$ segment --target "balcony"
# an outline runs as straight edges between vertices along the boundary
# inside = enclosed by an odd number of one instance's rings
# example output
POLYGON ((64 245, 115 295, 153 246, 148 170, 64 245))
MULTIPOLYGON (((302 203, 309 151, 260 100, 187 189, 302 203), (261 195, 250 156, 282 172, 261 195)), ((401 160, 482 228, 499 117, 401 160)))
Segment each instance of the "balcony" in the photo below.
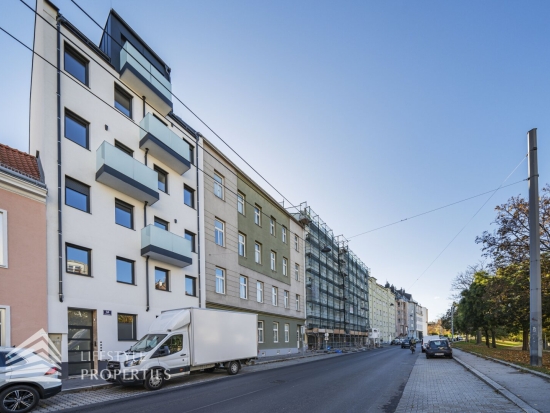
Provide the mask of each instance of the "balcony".
POLYGON ((173 110, 171 90, 171 83, 135 48, 128 42, 126 42, 120 52, 120 79, 141 96, 145 96, 147 101, 165 116, 173 110))
POLYGON ((191 251, 191 241, 158 227, 152 225, 148 225, 141 230, 141 256, 148 256, 153 259, 182 268, 192 264, 191 251))
POLYGON ((159 200, 158 185, 158 174, 154 171, 127 154, 105 141, 104 141, 96 152, 96 181, 100 182, 112 188, 133 198, 143 202, 147 201, 150 206, 159 200))
POLYGON ((149 112, 140 123, 140 149, 149 149, 150 154, 174 170, 181 175, 190 169, 189 146, 184 140, 174 133, 164 124, 158 119, 149 112))

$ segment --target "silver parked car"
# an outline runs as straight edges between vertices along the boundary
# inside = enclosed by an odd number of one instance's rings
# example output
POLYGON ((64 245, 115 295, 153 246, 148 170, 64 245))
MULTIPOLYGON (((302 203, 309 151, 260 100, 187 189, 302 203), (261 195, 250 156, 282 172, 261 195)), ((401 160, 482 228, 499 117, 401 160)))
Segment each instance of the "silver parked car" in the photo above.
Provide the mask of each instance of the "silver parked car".
POLYGON ((57 366, 29 349, 0 347, 0 413, 14 412, 23 413, 31 411, 38 403, 40 399, 51 397, 61 391, 61 381, 59 377, 59 370, 57 366))

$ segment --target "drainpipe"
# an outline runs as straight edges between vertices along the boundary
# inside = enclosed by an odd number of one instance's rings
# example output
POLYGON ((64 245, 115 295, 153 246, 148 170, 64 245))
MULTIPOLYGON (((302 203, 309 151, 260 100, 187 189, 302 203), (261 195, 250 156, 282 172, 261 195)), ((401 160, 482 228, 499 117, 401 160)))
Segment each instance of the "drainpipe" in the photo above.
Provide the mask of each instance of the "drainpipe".
MULTIPOLYGON (((145 284, 146 292, 146 311, 148 312, 150 308, 149 291, 149 256, 146 256, 146 286, 145 284)), ((147 225, 147 219, 146 210, 148 202, 146 201, 145 200, 144 207, 144 227, 148 226, 147 225)), ((147 154, 147 149, 146 151, 146 156, 147 154)))
POLYGON ((198 290, 199 308, 201 308, 201 269, 201 259, 200 226, 200 198, 199 175, 199 152, 198 148, 199 148, 200 133, 196 132, 195 136, 196 138, 195 158, 196 174, 196 191, 197 195, 196 199, 197 217, 197 242, 198 276, 197 278, 198 282, 198 290))
POLYGON ((63 302, 64 298, 63 291, 63 249, 62 245, 63 241, 62 234, 62 191, 61 164, 62 160, 61 155, 61 101, 60 75, 61 44, 60 23, 61 16, 59 13, 57 20, 57 164, 58 196, 57 202, 58 210, 58 259, 59 297, 59 301, 63 302))
POLYGON ((147 157, 149 149, 147 148, 145 150, 144 163, 147 167, 147 157))
POLYGON ((146 97, 144 96, 142 96, 143 104, 143 117, 147 116, 146 115, 146 97))

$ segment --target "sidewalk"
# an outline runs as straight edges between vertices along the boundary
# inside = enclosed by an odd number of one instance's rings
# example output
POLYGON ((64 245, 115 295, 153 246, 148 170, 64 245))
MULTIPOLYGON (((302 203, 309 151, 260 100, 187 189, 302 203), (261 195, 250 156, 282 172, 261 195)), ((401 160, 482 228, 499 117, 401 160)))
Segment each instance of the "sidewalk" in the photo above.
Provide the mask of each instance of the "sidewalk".
POLYGON ((453 349, 456 359, 475 374, 483 380, 487 382, 494 382, 493 387, 497 387, 502 394, 509 397, 522 407, 524 411, 528 411, 546 413, 550 413, 550 379, 546 379, 521 369, 516 368, 483 358, 461 350, 453 349))

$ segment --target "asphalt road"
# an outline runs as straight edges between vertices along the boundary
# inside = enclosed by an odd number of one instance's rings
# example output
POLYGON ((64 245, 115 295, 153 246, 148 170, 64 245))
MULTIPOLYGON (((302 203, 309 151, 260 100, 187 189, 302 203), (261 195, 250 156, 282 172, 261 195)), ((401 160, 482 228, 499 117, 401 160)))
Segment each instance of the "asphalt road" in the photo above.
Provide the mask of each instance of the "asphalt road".
POLYGON ((393 412, 396 408, 415 361, 420 352, 418 347, 414 356, 408 349, 393 346, 366 352, 348 354, 297 365, 247 373, 245 368, 238 375, 222 380, 218 380, 180 388, 162 390, 126 399, 96 404, 73 410, 81 412, 146 413, 155 411, 168 412, 232 412, 236 413, 255 412, 295 412, 299 411, 326 412, 393 412))

